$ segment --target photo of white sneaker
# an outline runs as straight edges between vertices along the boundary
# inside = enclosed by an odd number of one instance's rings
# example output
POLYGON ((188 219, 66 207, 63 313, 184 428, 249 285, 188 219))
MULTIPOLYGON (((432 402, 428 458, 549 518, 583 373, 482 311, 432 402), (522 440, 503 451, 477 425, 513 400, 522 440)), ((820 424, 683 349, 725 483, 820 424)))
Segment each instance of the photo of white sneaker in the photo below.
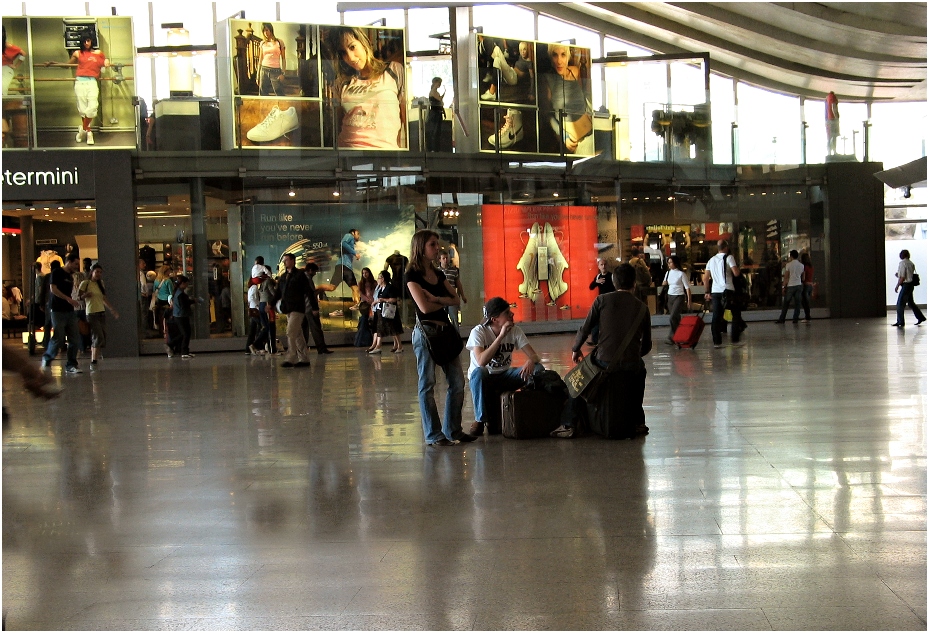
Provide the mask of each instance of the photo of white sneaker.
POLYGON ((550 223, 546 223, 544 228, 543 239, 544 244, 547 246, 549 270, 548 278, 549 294, 553 304, 561 296, 567 292, 568 285, 563 279, 563 273, 569 266, 554 235, 554 231, 550 223))
POLYGON ((300 123, 294 106, 282 111, 275 105, 264 120, 247 132, 246 136, 249 141, 256 142, 269 142, 275 140, 288 133, 298 128, 300 123))
POLYGON ((504 80, 507 84, 514 85, 517 83, 518 79, 516 72, 506 61, 506 57, 499 46, 495 46, 491 56, 494 60, 493 65, 501 71, 504 80))
POLYGON ((491 146, 497 147, 499 143, 499 149, 505 150, 511 147, 523 139, 524 132, 522 122, 522 112, 515 109, 507 109, 507 113, 504 117, 504 124, 497 133, 488 137, 488 141, 491 146))
POLYGON ((86 135, 86 139, 87 145, 93 145, 95 144, 93 132, 91 131, 87 131, 86 135))
POLYGON ((79 129, 75 137, 76 142, 81 143, 85 140, 85 131, 83 128, 79 128, 79 129))

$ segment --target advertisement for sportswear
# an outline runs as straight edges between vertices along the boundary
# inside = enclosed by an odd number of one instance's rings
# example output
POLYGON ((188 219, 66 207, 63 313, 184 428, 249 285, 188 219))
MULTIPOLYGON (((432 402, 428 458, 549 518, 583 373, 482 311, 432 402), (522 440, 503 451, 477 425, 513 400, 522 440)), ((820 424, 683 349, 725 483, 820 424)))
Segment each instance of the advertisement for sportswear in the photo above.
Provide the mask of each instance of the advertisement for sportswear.
POLYGON ((283 254, 295 254, 296 266, 301 268, 310 262, 316 263, 320 269, 314 280, 318 288, 331 292, 333 297, 351 298, 363 268, 369 268, 375 276, 386 267, 386 261, 395 251, 408 252, 415 225, 413 207, 390 205, 268 205, 250 206, 243 215, 244 254, 247 272, 256 257, 261 256, 275 276, 283 272, 283 254))
POLYGON ((8 96, 31 93, 34 98, 34 146, 38 148, 135 148, 137 121, 135 104, 134 64, 135 52, 131 17, 106 16, 71 18, 28 18, 28 47, 19 28, 4 18, 4 79, 9 75, 7 57, 12 57, 11 63, 16 64, 17 56, 8 51, 12 45, 22 50, 20 60, 12 71, 12 83, 4 85, 4 118, 12 121, 15 146, 28 146, 28 139, 18 127, 16 113, 8 111, 8 96), (17 137, 27 144, 21 145, 17 137))
POLYGON ((594 154, 590 66, 590 49, 561 43, 548 43, 477 34, 477 55, 482 150, 588 156, 594 154))
POLYGON ((486 297, 501 296, 508 300, 518 321, 547 321, 585 318, 595 296, 588 288, 589 281, 597 272, 597 209, 592 206, 483 205, 481 215, 484 257, 484 289, 486 297))
POLYGON ((232 92, 238 97, 234 120, 236 146, 244 148, 319 148, 404 150, 408 148, 407 129, 406 61, 403 30, 378 27, 325 26, 277 22, 263 22, 229 19, 232 92))

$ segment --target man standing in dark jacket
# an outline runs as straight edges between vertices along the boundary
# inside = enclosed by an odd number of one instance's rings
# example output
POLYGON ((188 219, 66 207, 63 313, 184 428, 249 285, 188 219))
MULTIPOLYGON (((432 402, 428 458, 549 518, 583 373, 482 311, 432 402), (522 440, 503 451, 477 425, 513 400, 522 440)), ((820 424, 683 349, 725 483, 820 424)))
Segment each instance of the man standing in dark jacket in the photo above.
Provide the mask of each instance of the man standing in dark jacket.
POLYGON ((318 355, 334 353, 327 346, 325 341, 320 318, 320 309, 318 296, 313 278, 319 270, 319 266, 313 262, 308 262, 305 267, 304 271, 309 281, 310 286, 305 305, 306 323, 303 329, 305 339, 311 333, 318 355))
POLYGON ((310 283, 304 271, 295 268, 295 255, 288 253, 283 256, 285 271, 278 279, 278 296, 280 300, 280 311, 288 316, 287 334, 288 347, 282 367, 306 367, 310 365, 307 346, 302 327, 307 302, 310 291, 310 283))

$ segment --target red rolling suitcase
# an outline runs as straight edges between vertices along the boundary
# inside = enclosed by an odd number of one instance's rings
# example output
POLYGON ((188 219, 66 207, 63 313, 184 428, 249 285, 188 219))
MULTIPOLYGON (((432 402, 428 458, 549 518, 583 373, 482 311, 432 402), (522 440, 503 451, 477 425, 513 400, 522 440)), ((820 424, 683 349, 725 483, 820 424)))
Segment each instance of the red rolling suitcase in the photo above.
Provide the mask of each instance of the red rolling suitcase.
POLYGON ((705 328, 704 316, 707 312, 701 312, 696 314, 690 314, 682 316, 681 321, 672 339, 678 349, 685 348, 690 348, 692 349, 696 347, 705 328))

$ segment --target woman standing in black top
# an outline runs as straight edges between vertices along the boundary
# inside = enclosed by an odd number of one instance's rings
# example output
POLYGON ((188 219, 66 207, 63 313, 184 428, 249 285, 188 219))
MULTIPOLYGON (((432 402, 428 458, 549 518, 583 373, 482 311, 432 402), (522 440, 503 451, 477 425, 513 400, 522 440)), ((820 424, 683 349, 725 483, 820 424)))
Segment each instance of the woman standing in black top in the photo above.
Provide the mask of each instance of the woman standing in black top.
POLYGON ((460 298, 441 272, 433 264, 439 252, 439 235, 431 230, 419 230, 412 237, 410 262, 407 268, 407 287, 413 299, 418 323, 412 334, 412 343, 417 363, 419 401, 425 439, 430 446, 451 446, 459 442, 470 442, 477 438, 462 432, 462 409, 464 397, 464 376, 460 362, 457 357, 441 365, 448 385, 445 407, 444 420, 440 422, 434 395, 436 364, 432 357, 419 321, 431 321, 451 325, 447 310, 448 306, 459 306, 460 298))

